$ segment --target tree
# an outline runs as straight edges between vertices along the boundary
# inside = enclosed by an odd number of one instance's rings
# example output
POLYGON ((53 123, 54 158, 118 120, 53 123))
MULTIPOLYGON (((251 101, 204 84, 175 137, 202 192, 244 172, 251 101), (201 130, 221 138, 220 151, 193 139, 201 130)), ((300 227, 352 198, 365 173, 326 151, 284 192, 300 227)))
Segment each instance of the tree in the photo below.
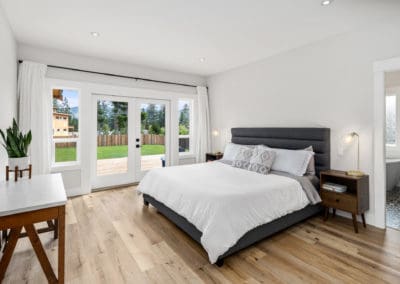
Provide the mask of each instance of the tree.
POLYGON ((110 126, 113 130, 115 133, 124 134, 128 133, 127 132, 127 114, 128 104, 125 102, 118 102, 112 101, 110 106, 112 111, 111 111, 109 119, 110 125, 110 126))
POLYGON ((150 134, 154 134, 159 135, 161 131, 161 129, 159 125, 158 124, 154 124, 150 126, 149 132, 150 134))
POLYGON ((97 106, 97 131, 102 134, 109 134, 108 118, 107 107, 105 101, 98 101, 97 106))
POLYGON ((182 124, 187 130, 189 134, 190 124, 190 109, 188 104, 184 104, 183 108, 184 109, 180 110, 179 123, 180 127, 182 124))
POLYGON ((189 134, 189 130, 187 129, 185 125, 180 124, 179 127, 179 135, 187 135, 189 134))
POLYGON ((66 98, 64 95, 63 100, 60 107, 60 112, 63 113, 67 114, 71 114, 69 103, 67 97, 66 98))

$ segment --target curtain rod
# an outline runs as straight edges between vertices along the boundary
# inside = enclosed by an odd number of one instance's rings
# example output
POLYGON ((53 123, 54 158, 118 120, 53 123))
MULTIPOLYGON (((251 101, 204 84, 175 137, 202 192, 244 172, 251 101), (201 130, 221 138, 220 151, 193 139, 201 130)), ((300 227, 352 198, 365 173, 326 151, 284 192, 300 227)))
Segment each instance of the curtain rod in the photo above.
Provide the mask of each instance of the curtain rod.
MULTIPOLYGON (((139 81, 153 82, 158 83, 174 85, 189 87, 193 87, 196 88, 197 86, 195 85, 166 81, 150 79, 146 78, 136 77, 131 76, 121 75, 110 73, 101 72, 86 70, 61 66, 53 65, 47 65, 47 67, 48 67, 67 70, 76 71, 94 74, 121 78, 132 79, 139 81)), ((23 61, 24 60, 20 60, 17 62, 22 63, 23 61)))

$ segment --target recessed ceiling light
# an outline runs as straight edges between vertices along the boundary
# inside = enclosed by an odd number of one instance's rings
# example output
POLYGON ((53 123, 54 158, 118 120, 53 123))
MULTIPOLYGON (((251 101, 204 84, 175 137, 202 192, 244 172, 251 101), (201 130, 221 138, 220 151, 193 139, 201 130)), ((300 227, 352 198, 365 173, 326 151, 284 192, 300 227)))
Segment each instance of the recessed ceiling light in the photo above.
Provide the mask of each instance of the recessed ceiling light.
POLYGON ((91 36, 95 37, 99 37, 101 35, 97 32, 90 32, 91 36))
POLYGON ((205 62, 205 58, 203 56, 201 59, 200 57, 200 62, 203 62, 201 63, 205 62))
POLYGON ((322 6, 326 6, 330 5, 333 1, 334 0, 323 0, 321 3, 322 6))

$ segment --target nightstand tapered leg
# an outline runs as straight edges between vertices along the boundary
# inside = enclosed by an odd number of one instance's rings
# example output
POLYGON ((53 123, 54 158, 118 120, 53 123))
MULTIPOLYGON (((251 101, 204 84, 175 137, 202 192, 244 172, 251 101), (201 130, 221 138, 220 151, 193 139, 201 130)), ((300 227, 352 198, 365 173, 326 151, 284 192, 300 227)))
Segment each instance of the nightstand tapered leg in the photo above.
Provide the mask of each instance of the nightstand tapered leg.
POLYGON ((356 214, 352 213, 353 226, 354 226, 355 233, 358 233, 358 227, 356 214))
POLYGON ((333 210, 332 216, 335 217, 336 215, 336 209, 334 207, 333 210))
POLYGON ((366 228, 366 224, 365 217, 364 213, 361 214, 363 225, 363 227, 366 228))

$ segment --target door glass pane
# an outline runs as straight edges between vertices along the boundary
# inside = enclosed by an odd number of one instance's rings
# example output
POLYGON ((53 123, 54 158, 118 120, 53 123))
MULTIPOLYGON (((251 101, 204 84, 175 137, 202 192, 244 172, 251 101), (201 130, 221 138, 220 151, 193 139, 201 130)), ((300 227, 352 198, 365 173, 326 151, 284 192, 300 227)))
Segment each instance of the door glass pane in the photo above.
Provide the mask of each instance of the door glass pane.
POLYGON ((104 100, 99 100, 97 104, 97 176, 114 174, 127 173, 128 169, 128 136, 127 132, 128 126, 128 103, 124 102, 104 100))
POLYGON ((190 138, 191 140, 192 130, 190 129, 191 121, 190 122, 191 115, 191 102, 188 100, 179 100, 178 103, 178 107, 179 131, 179 153, 190 153, 191 151, 190 145, 191 143, 190 138))
POLYGON ((150 103, 140 103, 141 117, 141 160, 140 162, 142 171, 146 171, 155 168, 159 168, 165 166, 165 104, 157 103, 156 104, 150 103))

